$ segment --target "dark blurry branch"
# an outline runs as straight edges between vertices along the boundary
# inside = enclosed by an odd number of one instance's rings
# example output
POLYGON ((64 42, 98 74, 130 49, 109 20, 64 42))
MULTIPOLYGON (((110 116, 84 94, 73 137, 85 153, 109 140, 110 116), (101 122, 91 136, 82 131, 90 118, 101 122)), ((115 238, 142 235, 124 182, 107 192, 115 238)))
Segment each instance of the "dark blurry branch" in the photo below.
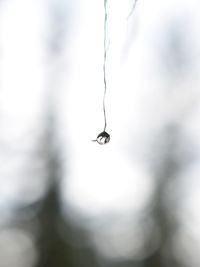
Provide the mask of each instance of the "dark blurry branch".
POLYGON ((57 138, 56 137, 56 129, 54 116, 49 109, 47 120, 46 137, 43 144, 45 152, 44 154, 48 159, 48 163, 49 185, 47 193, 42 202, 40 211, 38 215, 40 223, 40 236, 38 242, 38 249, 40 253, 40 258, 37 267, 64 267, 68 266, 73 267, 84 266, 99 267, 94 250, 89 246, 79 245, 86 242, 89 233, 86 233, 76 225, 72 225, 64 216, 61 211, 60 192, 60 181, 63 175, 62 168, 62 151, 59 147, 57 138), (79 246, 73 244, 77 242, 79 246))
MULTIPOLYGON (((166 266, 166 262, 168 262, 169 266, 179 267, 178 262, 177 264, 172 255, 164 259, 163 256, 166 251, 170 252, 170 246, 172 239, 173 235, 177 228, 176 222, 176 218, 174 216, 174 205, 169 203, 173 203, 174 192, 169 192, 169 185, 174 183, 178 174, 183 168, 187 164, 189 163, 192 156, 188 150, 189 142, 184 137, 182 132, 181 125, 177 124, 172 124, 165 127, 162 133, 158 137, 156 143, 157 150, 156 152, 158 157, 153 159, 154 171, 157 183, 157 188, 154 196, 153 203, 152 215, 157 225, 159 232, 160 237, 158 249, 155 252, 146 262, 145 266, 147 267, 166 266)), ((152 240, 154 237, 152 235, 152 240)))

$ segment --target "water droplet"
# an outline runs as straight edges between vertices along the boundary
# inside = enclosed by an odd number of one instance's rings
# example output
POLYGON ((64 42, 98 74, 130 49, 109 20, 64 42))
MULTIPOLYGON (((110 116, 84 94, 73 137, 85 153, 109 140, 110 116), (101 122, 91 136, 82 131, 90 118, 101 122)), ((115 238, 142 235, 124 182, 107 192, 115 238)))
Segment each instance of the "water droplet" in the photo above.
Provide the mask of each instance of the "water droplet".
POLYGON ((106 132, 104 131, 100 133, 97 137, 96 141, 100 144, 102 145, 108 143, 110 140, 110 135, 106 132))
POLYGON ((110 140, 110 135, 106 132, 104 131, 100 133, 97 137, 95 141, 96 141, 100 144, 102 145, 107 144, 110 140))

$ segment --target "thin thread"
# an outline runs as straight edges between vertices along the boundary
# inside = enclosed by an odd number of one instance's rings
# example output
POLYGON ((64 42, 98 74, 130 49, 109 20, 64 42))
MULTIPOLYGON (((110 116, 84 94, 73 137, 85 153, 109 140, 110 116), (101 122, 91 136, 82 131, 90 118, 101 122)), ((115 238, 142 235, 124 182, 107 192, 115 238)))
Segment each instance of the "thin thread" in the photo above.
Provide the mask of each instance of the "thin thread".
MULTIPOLYGON (((107 88, 107 81, 106 70, 107 52, 109 45, 109 39, 108 42, 108 47, 107 44, 107 0, 104 0, 104 60, 103 67, 104 83, 104 87, 103 104, 104 122, 104 131, 105 131, 107 126, 106 109, 105 101, 107 88)), ((134 0, 131 10, 128 16, 127 17, 127 22, 134 11, 136 7, 137 1, 139 0, 134 0)))
POLYGON ((136 7, 138 0, 134 0, 132 6, 131 10, 127 17, 127 22, 133 13, 136 7))
POLYGON ((105 122, 104 127, 104 131, 106 130, 107 122, 106 115, 105 98, 107 89, 106 68, 107 52, 107 41, 106 43, 107 39, 107 0, 104 0, 104 60, 103 67, 104 83, 104 87, 103 104, 104 121, 105 122))

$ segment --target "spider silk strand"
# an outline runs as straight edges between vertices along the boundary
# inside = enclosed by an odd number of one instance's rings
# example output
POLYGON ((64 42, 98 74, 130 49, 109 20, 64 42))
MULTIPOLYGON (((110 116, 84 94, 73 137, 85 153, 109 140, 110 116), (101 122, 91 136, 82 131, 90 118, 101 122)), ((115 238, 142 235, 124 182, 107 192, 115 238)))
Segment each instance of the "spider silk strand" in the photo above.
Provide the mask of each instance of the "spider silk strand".
POLYGON ((104 87, 103 104, 104 121, 104 131, 105 131, 107 124, 106 112, 105 101, 106 93, 107 89, 107 85, 106 68, 107 52, 107 0, 104 0, 104 60, 103 67, 104 83, 104 87))

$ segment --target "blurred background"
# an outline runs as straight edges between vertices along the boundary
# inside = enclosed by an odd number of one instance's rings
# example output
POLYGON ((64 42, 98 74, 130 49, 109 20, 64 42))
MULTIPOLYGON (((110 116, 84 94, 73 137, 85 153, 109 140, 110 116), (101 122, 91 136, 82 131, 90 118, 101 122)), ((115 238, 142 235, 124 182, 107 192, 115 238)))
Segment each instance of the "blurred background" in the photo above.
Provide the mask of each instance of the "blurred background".
POLYGON ((135 10, 131 12, 134 4, 133 0, 107 0, 108 21, 107 30, 109 45, 107 57, 107 86, 106 105, 108 126, 107 130, 111 137, 110 143, 103 147, 91 141, 102 131, 104 126, 102 105, 104 88, 103 77, 104 1, 79 0, 0 0, 0 267, 186 267, 200 267, 200 104, 200 19, 199 14, 200 2, 196 0, 170 0, 166 1, 154 0, 138 0, 135 10))

